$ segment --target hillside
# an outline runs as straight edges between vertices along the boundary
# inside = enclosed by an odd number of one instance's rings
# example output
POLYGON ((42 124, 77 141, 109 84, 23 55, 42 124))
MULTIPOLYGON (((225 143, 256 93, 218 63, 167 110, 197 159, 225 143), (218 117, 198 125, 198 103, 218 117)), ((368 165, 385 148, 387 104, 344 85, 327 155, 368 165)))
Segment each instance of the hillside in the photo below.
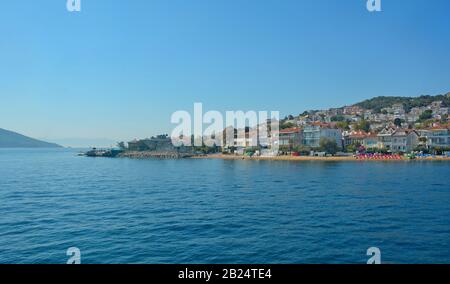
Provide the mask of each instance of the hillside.
POLYGON ((446 95, 429 96, 411 97, 377 97, 363 101, 354 105, 363 108, 373 110, 376 112, 380 112, 384 108, 391 107, 395 104, 402 104, 408 113, 412 108, 417 107, 422 107, 430 105, 433 101, 442 101, 445 107, 450 107, 450 93, 446 95))
POLYGON ((0 128, 0 148, 57 148, 62 146, 55 144, 46 142, 34 139, 11 131, 5 130, 0 128))

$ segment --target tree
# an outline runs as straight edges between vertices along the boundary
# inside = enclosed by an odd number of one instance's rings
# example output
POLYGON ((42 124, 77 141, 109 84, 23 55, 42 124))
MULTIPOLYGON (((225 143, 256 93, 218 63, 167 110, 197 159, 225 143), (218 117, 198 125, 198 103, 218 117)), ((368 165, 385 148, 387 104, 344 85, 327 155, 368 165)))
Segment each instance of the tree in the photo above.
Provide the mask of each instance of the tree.
POLYGON ((420 145, 416 147, 412 150, 414 151, 417 152, 422 152, 424 154, 428 154, 430 153, 429 149, 425 146, 424 145, 420 145))
POLYGON ((332 122, 341 122, 345 121, 345 117, 342 115, 335 115, 337 116, 332 116, 331 119, 332 122))
POLYGON ((434 154, 438 155, 442 155, 443 151, 444 150, 440 147, 436 146, 437 147, 433 147, 432 150, 434 154))
POLYGON ((423 112, 419 117, 420 120, 422 121, 430 119, 433 117, 433 113, 432 110, 427 110, 423 112))
POLYGON ((347 130, 351 129, 349 128, 349 124, 348 121, 339 121, 341 122, 337 122, 336 125, 337 127, 341 129, 347 130))
POLYGON ((351 144, 346 147, 346 151, 349 153, 355 153, 357 150, 357 146, 353 144, 351 144))
POLYGON ((396 118, 394 121, 394 125, 398 126, 396 127, 401 127, 402 125, 402 120, 400 118, 396 118))
POLYGON ((308 156, 312 150, 310 147, 302 145, 297 145, 299 146, 294 146, 293 150, 296 152, 300 153, 303 156, 308 156))
POLYGON ((301 115, 300 113, 300 117, 305 117, 309 115, 309 112, 308 111, 304 111, 301 115))
POLYGON ((289 123, 283 123, 280 127, 281 130, 290 128, 294 128, 295 126, 295 124, 291 122, 287 122, 289 123))
POLYGON ((322 137, 319 142, 320 147, 320 150, 333 155, 337 153, 338 149, 338 145, 337 145, 336 141, 328 138, 322 137))
POLYGON ((435 101, 441 101, 444 107, 450 107, 450 97, 446 95, 439 95, 435 96, 431 96, 409 97, 376 97, 362 102, 355 105, 367 109, 371 109, 377 113, 381 112, 382 109, 390 107, 395 104, 399 104, 403 105, 405 111, 408 112, 415 107, 425 107, 429 105, 435 101))
POLYGON ((370 130, 370 123, 366 120, 362 119, 362 120, 358 122, 355 126, 355 130, 361 130, 367 132, 371 131, 370 130))
POLYGON ((356 153, 354 152, 359 151, 362 146, 361 143, 357 142, 353 142, 353 143, 349 145, 346 147, 346 151, 349 153, 356 153))

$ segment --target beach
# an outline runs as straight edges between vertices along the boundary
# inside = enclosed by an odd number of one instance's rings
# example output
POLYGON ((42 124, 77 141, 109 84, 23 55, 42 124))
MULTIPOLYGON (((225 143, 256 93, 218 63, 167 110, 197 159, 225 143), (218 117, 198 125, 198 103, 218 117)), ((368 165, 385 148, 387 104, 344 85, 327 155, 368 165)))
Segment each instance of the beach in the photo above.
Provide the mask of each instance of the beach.
POLYGON ((351 156, 344 157, 342 156, 324 157, 302 156, 276 156, 272 157, 264 156, 252 156, 254 157, 246 156, 233 155, 215 154, 210 154, 212 155, 196 156, 190 158, 197 159, 213 159, 236 160, 257 160, 280 161, 316 161, 325 162, 323 161, 332 162, 370 162, 368 161, 379 162, 381 161, 386 162, 425 161, 450 161, 450 157, 437 157, 433 158, 431 157, 423 158, 411 159, 404 157, 400 159, 359 159, 355 157, 351 156))

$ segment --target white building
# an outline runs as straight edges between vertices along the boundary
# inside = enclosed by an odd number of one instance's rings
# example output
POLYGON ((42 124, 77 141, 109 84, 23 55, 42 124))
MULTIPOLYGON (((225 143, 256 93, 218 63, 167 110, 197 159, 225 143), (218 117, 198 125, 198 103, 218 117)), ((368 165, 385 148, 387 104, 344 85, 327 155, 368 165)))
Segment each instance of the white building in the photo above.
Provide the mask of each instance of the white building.
POLYGON ((397 129, 389 128, 381 131, 378 135, 381 147, 389 151, 396 152, 410 152, 418 145, 420 134, 414 130, 408 129, 403 129, 399 128, 397 129))
POLYGON ((327 124, 317 124, 313 125, 308 125, 304 127, 303 132, 303 144, 306 146, 316 148, 320 146, 320 139, 325 138, 336 141, 337 146, 342 148, 342 132, 340 129, 334 128, 327 124))
POLYGON ((421 136, 426 138, 426 144, 427 148, 431 149, 436 148, 450 148, 450 131, 448 128, 441 126, 437 125, 429 129, 419 130, 419 132, 421 136))

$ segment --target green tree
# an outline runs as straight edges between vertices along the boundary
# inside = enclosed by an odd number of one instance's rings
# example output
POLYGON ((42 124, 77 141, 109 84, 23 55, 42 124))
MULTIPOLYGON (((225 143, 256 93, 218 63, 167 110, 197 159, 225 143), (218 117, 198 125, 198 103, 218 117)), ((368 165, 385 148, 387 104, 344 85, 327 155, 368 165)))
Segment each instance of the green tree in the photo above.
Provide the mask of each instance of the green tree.
POLYGON ((319 145, 320 150, 332 155, 336 154, 339 149, 338 148, 336 141, 328 138, 322 137, 319 142, 320 147, 319 145))
POLYGON ((337 116, 332 116, 331 119, 332 122, 341 122, 345 121, 345 117, 342 115, 335 115, 337 116))
POLYGON ((354 153, 359 150, 360 147, 362 146, 361 143, 355 142, 351 144, 346 147, 346 151, 349 153, 354 153))
POLYGON ((394 121, 394 125, 398 126, 396 127, 401 127, 402 125, 402 120, 400 118, 396 118, 394 121))
POLYGON ((350 129, 348 121, 339 121, 341 122, 337 122, 336 125, 337 127, 341 129, 348 130, 350 129))
POLYGON ((300 113, 300 117, 305 117, 309 115, 309 112, 308 111, 304 111, 301 115, 300 113))
POLYGON ((432 110, 427 110, 423 112, 419 117, 420 121, 422 121, 430 119, 433 117, 433 113, 432 110))
POLYGON ((312 150, 310 147, 302 145, 298 145, 293 148, 294 151, 299 153, 303 156, 305 156, 309 155, 312 150))
POLYGON ((411 108, 418 107, 424 107, 429 105, 435 101, 442 101, 444 107, 450 107, 450 96, 446 95, 439 95, 435 96, 431 96, 409 97, 377 97, 364 101, 355 105, 366 109, 370 109, 378 113, 384 108, 391 107, 395 104, 402 104, 406 112, 410 112, 411 108))
POLYGON ((294 128, 295 126, 295 124, 291 122, 287 122, 289 123, 283 123, 280 127, 281 130, 290 128, 294 128))
POLYGON ((357 149, 356 145, 352 144, 351 144, 346 147, 346 151, 349 153, 354 153, 358 150, 357 149))
POLYGON ((367 132, 371 131, 370 130, 370 122, 366 120, 363 119, 361 120, 357 123, 355 125, 355 130, 361 130, 367 132))
POLYGON ((425 146, 424 145, 420 145, 416 147, 412 150, 414 151, 419 152, 425 153, 423 154, 428 154, 430 153, 429 149, 425 146))

